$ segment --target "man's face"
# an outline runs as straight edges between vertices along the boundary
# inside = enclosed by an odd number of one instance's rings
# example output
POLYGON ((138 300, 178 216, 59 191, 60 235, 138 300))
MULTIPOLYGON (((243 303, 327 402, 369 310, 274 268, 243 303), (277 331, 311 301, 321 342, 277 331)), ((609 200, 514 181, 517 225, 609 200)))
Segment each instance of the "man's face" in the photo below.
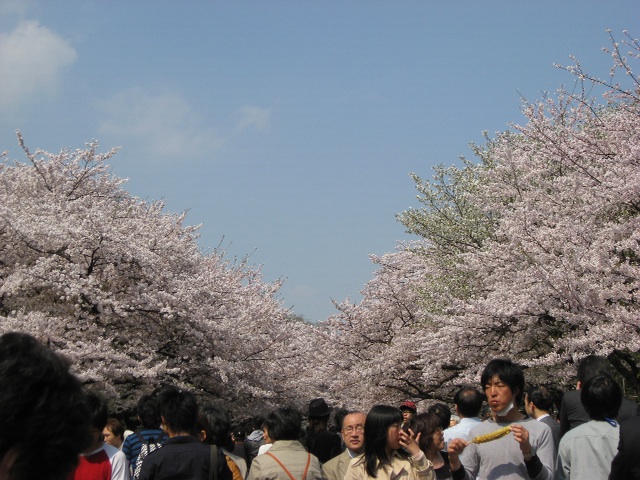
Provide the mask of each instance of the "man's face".
POLYGON ((498 375, 494 375, 484 386, 484 390, 487 400, 492 412, 499 412, 505 409, 513 399, 513 393, 510 387, 499 378, 498 375))
POLYGON ((103 431, 103 438, 104 442, 109 444, 119 449, 122 444, 122 442, 118 436, 117 438, 109 428, 105 427, 103 431))
POLYGON ((364 443, 364 426, 366 419, 366 415, 363 413, 354 413, 346 416, 343 421, 342 431, 341 431, 344 442, 348 449, 358 454, 363 451, 364 443))

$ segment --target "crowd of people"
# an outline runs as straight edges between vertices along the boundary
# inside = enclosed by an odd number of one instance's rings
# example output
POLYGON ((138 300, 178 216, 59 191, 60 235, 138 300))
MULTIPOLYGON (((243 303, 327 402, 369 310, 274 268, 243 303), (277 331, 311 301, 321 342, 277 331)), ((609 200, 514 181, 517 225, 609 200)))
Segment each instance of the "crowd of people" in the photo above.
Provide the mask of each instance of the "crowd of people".
POLYGON ((588 356, 578 365, 576 390, 564 393, 556 419, 553 396, 545 386, 527 385, 522 368, 507 358, 490 360, 481 374, 480 385, 460 387, 453 399, 453 406, 438 402, 419 412, 415 401, 408 400, 397 406, 377 404, 367 412, 333 409, 321 398, 310 400, 306 414, 286 405, 263 416, 253 417, 248 424, 235 425, 228 411, 215 405, 199 405, 194 393, 176 386, 166 386, 153 395, 143 395, 137 402, 137 429, 127 431, 123 422, 109 415, 106 398, 82 387, 65 362, 31 336, 19 332, 0 336, 0 409, 3 413, 0 440, 0 479, 163 480, 176 479, 211 480, 342 480, 607 479, 640 479, 639 405, 624 396, 604 357, 588 356))

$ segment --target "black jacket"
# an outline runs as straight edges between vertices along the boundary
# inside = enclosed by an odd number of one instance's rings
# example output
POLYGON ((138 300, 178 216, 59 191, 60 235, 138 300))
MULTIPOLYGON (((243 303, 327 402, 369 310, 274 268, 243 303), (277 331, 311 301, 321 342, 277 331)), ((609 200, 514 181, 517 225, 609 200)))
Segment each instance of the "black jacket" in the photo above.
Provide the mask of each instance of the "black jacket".
MULTIPOLYGON (((565 393, 562 399, 560 413, 560 435, 562 436, 569 430, 589 421, 590 419, 580 400, 581 390, 573 390, 565 393)), ((640 406, 635 402, 623 396, 622 403, 616 420, 620 423, 629 418, 636 416, 640 414, 640 406)))
MULTIPOLYGON (((184 480, 208 480, 211 461, 211 445, 202 444, 197 438, 190 436, 178 436, 169 439, 161 448, 149 454, 144 460, 141 471, 140 480, 161 480, 165 479, 184 480)), ((218 480, 232 480, 232 474, 226 463, 222 450, 217 448, 217 460, 218 480)))

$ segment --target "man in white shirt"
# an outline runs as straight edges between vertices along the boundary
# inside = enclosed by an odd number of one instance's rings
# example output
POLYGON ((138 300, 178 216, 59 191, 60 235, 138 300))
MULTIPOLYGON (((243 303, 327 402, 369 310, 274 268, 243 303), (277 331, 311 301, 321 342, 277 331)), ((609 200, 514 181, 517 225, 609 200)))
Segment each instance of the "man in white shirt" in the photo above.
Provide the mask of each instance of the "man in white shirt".
POLYGON ((463 387, 454 395, 454 401, 456 412, 460 419, 457 425, 444 430, 444 434, 445 446, 451 440, 455 438, 461 438, 466 440, 470 440, 469 435, 470 430, 482 420, 479 417, 483 402, 483 395, 478 389, 471 387, 463 387))

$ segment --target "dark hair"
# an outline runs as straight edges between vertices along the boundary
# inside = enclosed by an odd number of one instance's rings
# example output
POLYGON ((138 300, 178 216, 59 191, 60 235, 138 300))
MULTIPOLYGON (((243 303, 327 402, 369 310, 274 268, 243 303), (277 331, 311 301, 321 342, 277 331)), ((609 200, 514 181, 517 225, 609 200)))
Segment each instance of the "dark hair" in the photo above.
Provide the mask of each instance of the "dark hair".
POLYGON ((244 441, 245 437, 245 431, 243 427, 241 426, 234 426, 232 431, 235 441, 244 441))
POLYGON ((161 421, 158 404, 156 396, 150 395, 144 395, 139 400, 137 404, 137 414, 140 420, 142 427, 148 429, 158 429, 160 425, 161 421))
POLYGON ((318 433, 327 429, 329 419, 329 415, 322 417, 308 417, 307 424, 307 429, 311 432, 318 433))
POLYGON ((522 369, 517 365, 508 359, 492 359, 484 369, 481 375, 481 384, 483 391, 493 376, 496 375, 509 387, 514 397, 516 405, 520 405, 522 396, 524 392, 524 375, 522 369))
POLYGON ((16 449, 17 457, 11 470, 11 478, 17 480, 41 478, 65 480, 78 462, 79 454, 91 443, 89 415, 80 383, 69 371, 69 364, 27 333, 6 333, 0 337, 0 413, 0 460, 12 449, 16 449))
POLYGON ((437 403, 430 406, 427 411, 430 413, 435 414, 440 420, 440 424, 444 430, 450 426, 451 414, 450 408, 446 405, 442 403, 437 403))
POLYGON ((433 435, 438 429, 442 429, 440 417, 434 413, 427 412, 416 415, 414 415, 404 427, 405 430, 412 430, 414 434, 420 433, 419 443, 420 449, 424 452, 426 452, 433 442, 433 435))
POLYGON ((93 392, 87 392, 85 395, 85 400, 89 413, 90 423, 92 427, 102 432, 107 423, 108 417, 108 411, 107 402, 99 395, 93 392))
POLYGON ((376 471, 379 463, 383 465, 389 464, 391 460, 388 456, 386 451, 388 432, 389 428, 395 423, 402 424, 402 413, 398 408, 385 405, 375 405, 369 412, 366 417, 364 434, 364 454, 365 470, 370 477, 376 478, 376 471))
POLYGON ((167 427, 173 432, 182 432, 195 433, 198 417, 198 406, 194 394, 188 391, 180 389, 174 386, 166 386, 158 393, 159 410, 167 427))
POLYGON ((589 355, 580 360, 577 370, 577 379, 583 384, 589 379, 595 376, 603 374, 611 375, 610 366, 605 357, 594 355, 589 355))
POLYGON ((210 405, 205 405, 201 410, 198 423, 200 428, 206 432, 206 436, 204 443, 211 445, 227 448, 231 429, 231 418, 229 414, 225 409, 210 405))
POLYGON ((474 387, 464 387, 457 391, 453 399, 461 416, 469 418, 472 417, 478 417, 480 413, 484 399, 484 395, 474 387))
POLYGON ((532 385, 527 388, 526 393, 528 401, 533 403, 535 407, 543 411, 550 411, 553 405, 553 399, 548 389, 543 386, 532 385))
POLYGON ((265 421, 265 417, 260 415, 252 417, 251 422, 251 427, 254 431, 256 430, 260 430, 262 427, 265 421))
POLYGON ((622 393, 619 386, 613 377, 607 374, 600 374, 587 380, 581 390, 581 401, 590 418, 594 420, 598 420, 613 419, 617 417, 622 401, 622 393))
POLYGON ((334 422, 337 433, 338 432, 342 430, 342 425, 345 417, 350 413, 353 413, 348 410, 343 408, 341 408, 336 411, 334 415, 334 422))
POLYGON ((122 440, 124 437, 125 427, 118 419, 114 418, 108 418, 108 419, 104 427, 109 429, 115 437, 120 437, 122 440))
POLYGON ((279 408, 267 415, 264 424, 268 432, 269 436, 274 442, 280 440, 297 440, 301 434, 302 415, 299 411, 291 407, 284 406, 279 408))

